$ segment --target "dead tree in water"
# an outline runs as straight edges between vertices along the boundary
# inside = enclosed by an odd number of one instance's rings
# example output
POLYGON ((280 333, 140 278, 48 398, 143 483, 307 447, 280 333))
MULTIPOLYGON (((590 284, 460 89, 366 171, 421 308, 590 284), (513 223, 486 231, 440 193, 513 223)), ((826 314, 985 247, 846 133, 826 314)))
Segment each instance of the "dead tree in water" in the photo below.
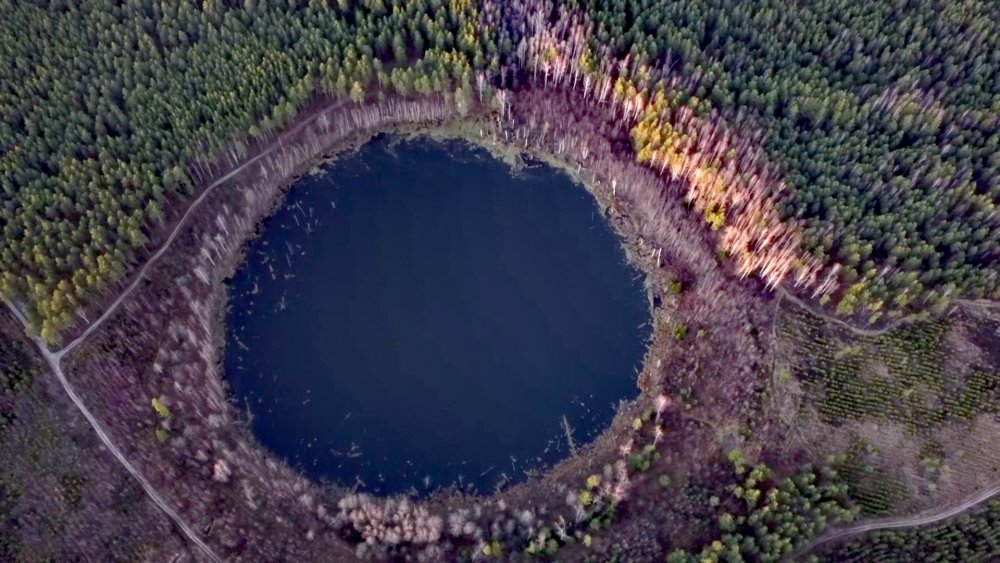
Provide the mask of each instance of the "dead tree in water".
POLYGON ((572 457, 577 457, 578 453, 577 447, 573 436, 574 432, 565 414, 562 417, 562 426, 569 450, 572 457))

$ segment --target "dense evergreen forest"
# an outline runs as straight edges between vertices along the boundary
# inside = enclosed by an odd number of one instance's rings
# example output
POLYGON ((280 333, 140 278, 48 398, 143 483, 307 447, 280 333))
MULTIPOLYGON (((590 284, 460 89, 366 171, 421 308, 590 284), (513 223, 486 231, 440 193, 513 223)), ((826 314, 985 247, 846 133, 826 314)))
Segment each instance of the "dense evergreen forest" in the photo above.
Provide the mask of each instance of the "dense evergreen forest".
MULTIPOLYGON (((220 194, 137 288, 122 315, 59 365, 139 469, 84 458, 99 445, 68 404, 54 402, 55 381, 39 377, 25 345, 0 342, 0 429, 9 479, 0 479, 0 513, 22 499, 47 507, 36 520, 5 520, 27 533, 0 535, 0 554, 63 552, 79 536, 94 535, 92 553, 131 553, 182 520, 173 516, 128 538, 116 532, 146 520, 122 511, 112 522, 99 511, 139 505, 142 489, 129 479, 145 471, 188 522, 228 558, 295 559, 345 543, 373 556, 458 553, 472 561, 508 552, 532 557, 595 552, 641 558, 646 549, 675 561, 776 560, 806 551, 823 529, 895 509, 895 486, 876 465, 798 468, 797 438, 782 427, 809 423, 784 402, 814 397, 825 429, 864 423, 988 435, 996 389, 990 378, 996 325, 945 322, 862 339, 857 327, 803 315, 785 332, 757 288, 728 274, 755 275, 768 285, 862 323, 945 306, 956 298, 1000 299, 1000 4, 993 0, 792 0, 196 0, 0 0, 0 296, 22 306, 45 341, 54 342, 88 320, 161 245, 197 196, 243 163, 301 132, 309 150, 282 152, 275 179, 257 162, 220 194), (521 148, 587 166, 596 197, 646 265, 655 329, 639 384, 651 406, 608 436, 609 463, 558 494, 566 500, 550 512, 514 508, 443 510, 363 493, 313 500, 300 477, 245 441, 212 353, 224 271, 209 253, 232 260, 281 185, 312 158, 361 128, 378 128, 385 107, 410 115, 414 127, 452 117, 521 148), (75 537, 51 532, 45 519, 81 502, 85 482, 104 483, 131 482, 125 503, 108 487, 72 523, 75 537), (773 340, 789 336, 809 362, 786 373, 766 368, 782 350, 773 340), (764 450, 751 466, 734 443, 764 450), (57 538, 40 550, 28 541, 35 532, 57 538), (647 235, 670 231, 670 246, 647 235), (100 535, 85 527, 108 522, 100 535)), ((975 514, 911 532, 885 532, 818 550, 815 555, 850 560, 997 558, 997 504, 975 514)), ((924 474, 942 473, 943 446, 917 453, 924 474)), ((850 460, 876 459, 875 446, 851 438, 850 460)), ((979 471, 964 447, 949 462, 969 474, 979 471)))
POLYGON ((23 300, 49 340, 143 258, 154 233, 203 185, 261 141, 266 142, 316 100, 360 101, 446 92, 464 109, 528 82, 544 87, 580 89, 594 103, 613 104, 632 128, 636 159, 690 183, 687 199, 722 236, 721 245, 745 273, 757 272, 774 285, 793 278, 844 314, 865 311, 867 318, 960 296, 996 296, 1000 186, 1000 37, 996 30, 1000 9, 994 2, 776 2, 616 0, 551 3, 538 1, 390 0, 183 2, 144 0, 3 1, 0 34, 0 292, 23 300))
POLYGON ((68 324, 79 306, 124 275, 141 254, 151 231, 167 218, 170 208, 182 203, 219 170, 211 165, 224 150, 244 155, 251 140, 275 135, 309 101, 321 93, 358 102, 389 87, 407 96, 441 91, 471 81, 470 62, 484 66, 483 54, 494 50, 474 29, 476 10, 469 2, 389 4, 379 0, 327 6, 324 2, 241 3, 237 9, 220 2, 4 2, 0 78, 0 176, 3 188, 0 292, 28 298, 36 321, 51 339, 56 328, 68 324))
POLYGON ((994 295, 997 289, 998 218, 994 207, 1000 199, 1000 40, 996 31, 998 4, 986 2, 881 2, 869 5, 843 1, 742 3, 735 1, 701 2, 641 2, 593 2, 586 8, 598 24, 593 43, 608 45, 614 57, 629 57, 657 68, 669 68, 681 101, 708 115, 712 107, 755 130, 770 162, 779 169, 787 188, 776 195, 781 218, 803 225, 802 249, 821 262, 841 264, 841 281, 850 288, 841 300, 841 312, 851 312, 858 301, 876 312, 883 305, 905 305, 920 297, 932 301, 957 294, 994 295))

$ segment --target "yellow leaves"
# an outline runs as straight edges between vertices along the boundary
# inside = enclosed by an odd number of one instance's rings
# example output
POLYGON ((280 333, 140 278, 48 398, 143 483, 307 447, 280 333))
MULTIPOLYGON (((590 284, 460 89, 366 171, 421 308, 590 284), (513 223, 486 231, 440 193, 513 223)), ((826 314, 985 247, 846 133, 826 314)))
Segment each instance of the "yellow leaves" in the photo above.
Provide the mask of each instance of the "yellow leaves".
POLYGON ((455 13, 461 13, 471 6, 471 0, 451 0, 451 10, 455 13))
POLYGON ((112 272, 112 268, 111 257, 107 254, 100 254, 97 258, 97 269, 99 275, 105 278, 110 278, 112 272))
POLYGON ((154 431, 156 437, 159 442, 165 442, 169 436, 167 422, 171 415, 170 411, 166 404, 155 396, 151 401, 152 406, 161 419, 154 431))
POLYGON ((170 417, 171 413, 168 407, 159 398, 155 397, 151 400, 152 406, 161 418, 166 419, 170 417))
POLYGON ((35 244, 32 249, 32 258, 35 264, 42 268, 47 267, 51 260, 46 249, 41 244, 35 244))
POLYGON ((58 287, 52 291, 50 300, 47 303, 46 312, 48 315, 57 314, 67 303, 66 295, 58 287))
POLYGON ((0 275, 0 294, 6 296, 10 296, 14 294, 17 283, 17 278, 9 272, 2 272, 0 275))
POLYGON ((580 56, 579 61, 581 67, 585 73, 589 73, 597 71, 596 60, 591 49, 588 46, 580 56))
POLYGON ((725 205, 717 203, 711 206, 704 211, 704 217, 706 221, 710 226, 712 230, 720 230, 725 224, 726 212, 725 205))
POLYGON ((495 540, 490 543, 484 544, 482 548, 482 552, 484 556, 489 557, 500 557, 503 553, 503 545, 499 540, 495 540))
POLYGON ((47 344, 52 344, 58 341, 58 332, 48 322, 44 322, 40 331, 40 336, 47 344))
POLYGON ((475 30, 470 24, 461 36, 464 41, 469 45, 475 45, 476 41, 476 37, 475 30))
POLYGON ((637 156, 637 161, 641 163, 651 162, 654 152, 648 145, 638 151, 637 156))
POLYGON ((600 485, 601 481, 601 477, 595 474, 591 474, 587 480, 586 485, 588 489, 595 489, 600 485))

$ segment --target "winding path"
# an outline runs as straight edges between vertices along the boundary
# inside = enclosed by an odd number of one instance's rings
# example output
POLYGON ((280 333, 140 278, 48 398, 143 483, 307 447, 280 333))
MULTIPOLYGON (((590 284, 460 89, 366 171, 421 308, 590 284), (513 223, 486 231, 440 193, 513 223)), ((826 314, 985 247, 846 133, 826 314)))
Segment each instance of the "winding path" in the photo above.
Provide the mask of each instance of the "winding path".
MULTIPOLYGON (((942 507, 933 512, 910 516, 904 516, 878 520, 843 528, 832 528, 805 547, 790 557, 795 561, 820 546, 830 542, 875 531, 890 530, 925 526, 951 518, 990 500, 1000 494, 1000 482, 992 485, 957 505, 942 507)), ((901 317, 880 328, 874 329, 859 328, 844 320, 830 315, 811 306, 783 287, 779 287, 775 311, 780 310, 780 304, 783 299, 788 299, 796 305, 829 322, 842 327, 859 336, 880 336, 902 325, 918 321, 927 318, 919 314, 901 317)), ((972 309, 1000 309, 1000 303, 982 299, 975 300, 957 299, 952 303, 972 309)), ((775 336, 772 325, 772 338, 775 336)))
POLYGON ((154 263, 165 253, 181 231, 187 220, 200 205, 216 188, 240 173, 249 166, 268 156, 282 147, 284 139, 294 135, 338 104, 333 104, 318 111, 312 116, 293 128, 279 135, 275 142, 259 153, 217 179, 203 190, 202 194, 192 202, 158 250, 147 258, 146 262, 142 265, 132 280, 96 320, 90 324, 77 338, 70 342, 54 353, 60 358, 80 344, 107 320, 130 294, 136 289, 154 263))
MULTIPOLYGON (((929 318, 921 313, 912 314, 898 318, 879 328, 860 328, 849 322, 829 314, 820 309, 808 304, 786 288, 779 286, 776 291, 781 298, 786 298, 798 306, 830 323, 840 326, 859 336, 878 336, 886 333, 902 325, 920 321, 929 318)), ((949 302, 953 305, 959 305, 971 309, 1000 309, 1000 302, 996 302, 985 299, 955 299, 949 302)))
MULTIPOLYGON (((45 341, 37 335, 30 337, 73 403, 88 422, 101 441, 118 461, 139 483, 149 497, 173 522, 192 543, 213 563, 220 563, 224 560, 213 551, 167 502, 143 475, 125 456, 112 440, 96 417, 90 412, 66 377, 62 367, 62 358, 81 344, 115 313, 122 303, 133 293, 155 262, 166 253, 192 214, 215 189, 253 164, 280 149, 284 139, 296 134, 319 117, 325 114, 332 105, 322 109, 295 127, 281 134, 273 144, 208 185, 188 207, 159 249, 147 258, 132 280, 94 322, 90 323, 79 336, 56 351, 51 350, 45 341)), ((33 328, 23 312, 5 296, 0 295, 0 299, 21 323, 28 334, 33 333, 33 328)))
MULTIPOLYGON (((110 303, 101 315, 73 340, 57 350, 51 350, 44 340, 36 335, 31 338, 72 402, 89 423, 101 441, 118 461, 140 484, 147 495, 206 557, 215 563, 223 561, 179 515, 114 443, 95 416, 90 412, 66 377, 62 367, 62 358, 81 344, 115 313, 124 301, 133 293, 155 262, 166 253, 192 214, 215 189, 253 164, 280 149, 285 138, 293 136, 338 104, 333 104, 319 110, 301 123, 278 136, 274 143, 208 185, 188 207, 158 250, 149 256, 115 300, 110 303)), ((806 547, 801 553, 805 553, 827 542, 871 531, 921 526, 947 519, 988 500, 1000 493, 1000 486, 994 486, 956 506, 923 516, 906 517, 858 525, 853 527, 831 530, 806 547)), ((914 317, 903 317, 880 329, 860 329, 844 321, 814 309, 783 288, 779 288, 780 295, 808 310, 857 334, 866 335, 882 334, 903 323, 914 321, 914 317)), ((0 299, 30 334, 34 329, 22 311, 5 296, 0 295, 0 299)), ((994 307, 995 303, 977 301, 968 303, 983 307, 994 307)))
POLYGON ((831 315, 806 303, 797 296, 783 287, 779 287, 777 291, 781 297, 785 298, 814 315, 819 317, 828 322, 839 326, 848 330, 856 335, 863 336, 878 336, 886 333, 904 324, 915 322, 927 318, 920 313, 901 317, 894 320, 882 327, 870 329, 864 328, 860 328, 840 318, 831 315))
POLYGON ((924 526, 949 519, 990 500, 1000 493, 1000 484, 994 484, 959 504, 948 507, 942 507, 936 511, 917 515, 897 517, 864 523, 845 528, 834 528, 825 533, 795 555, 792 559, 797 559, 823 544, 853 536, 875 531, 898 529, 924 526))
MULTIPOLYGON (((34 336, 32 339, 71 400, 93 429, 101 441, 118 461, 138 482, 149 497, 173 522, 182 532, 207 558, 216 563, 224 561, 191 529, 133 464, 122 453, 107 434, 101 424, 86 407, 65 376, 61 366, 61 359, 66 350, 55 352, 50 351, 46 343, 38 336, 34 336)), ((30 328, 28 321, 20 310, 6 298, 2 298, 4 302, 26 329, 30 328)))

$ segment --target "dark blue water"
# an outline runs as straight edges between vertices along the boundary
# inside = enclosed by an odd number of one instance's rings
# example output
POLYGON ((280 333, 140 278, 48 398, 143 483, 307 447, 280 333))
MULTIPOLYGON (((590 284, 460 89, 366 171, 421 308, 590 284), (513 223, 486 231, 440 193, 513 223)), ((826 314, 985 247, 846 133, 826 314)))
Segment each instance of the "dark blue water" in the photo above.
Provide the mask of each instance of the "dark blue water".
POLYGON ((536 165, 517 173, 481 151, 459 142, 411 141, 395 144, 382 137, 327 169, 324 175, 301 180, 250 247, 248 261, 232 281, 225 366, 234 395, 253 411, 253 430, 265 446, 314 477, 352 485, 359 478, 373 492, 429 491, 453 485, 490 493, 498 482, 524 480, 524 470, 544 467, 569 455, 561 419, 565 415, 580 445, 607 427, 619 400, 637 395, 635 377, 645 349, 649 315, 639 273, 626 264, 624 254, 589 193, 552 168, 536 165))

